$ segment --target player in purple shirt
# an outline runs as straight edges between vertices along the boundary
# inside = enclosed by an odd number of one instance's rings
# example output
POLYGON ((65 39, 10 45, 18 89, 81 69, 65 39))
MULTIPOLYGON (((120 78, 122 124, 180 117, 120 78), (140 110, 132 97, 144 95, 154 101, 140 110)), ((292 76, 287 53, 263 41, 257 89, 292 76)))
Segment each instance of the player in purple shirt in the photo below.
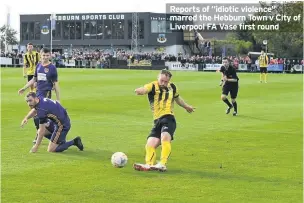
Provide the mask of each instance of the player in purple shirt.
POLYGON ((70 141, 66 142, 66 137, 71 127, 70 119, 68 115, 66 110, 57 102, 47 98, 39 97, 33 92, 29 92, 26 97, 26 100, 28 104, 32 109, 28 114, 22 121, 21 126, 22 127, 27 123, 28 119, 32 118, 36 114, 39 119, 40 125, 39 123, 38 135, 36 144, 32 147, 31 152, 36 152, 41 142, 46 130, 46 124, 49 119, 53 121, 55 125, 55 128, 53 132, 49 143, 48 150, 50 152, 60 152, 64 151, 73 145, 77 146, 82 152, 83 148, 83 145, 80 137, 77 137, 70 141))
MULTIPOLYGON (((56 67, 50 62, 50 56, 51 58, 50 50, 46 48, 43 48, 40 53, 41 57, 41 63, 38 63, 37 68, 36 66, 35 73, 33 79, 28 82, 25 86, 18 91, 19 94, 23 94, 25 91, 27 89, 33 85, 36 84, 36 88, 37 88, 36 94, 38 97, 42 97, 51 98, 52 89, 54 88, 56 95, 57 101, 60 102, 60 91, 58 81, 58 76, 56 67)), ((35 118, 34 116, 34 122, 37 130, 39 127, 39 121, 36 116, 35 118)), ((37 136, 33 142, 35 144, 37 136)))
POLYGON ((38 97, 44 97, 51 98, 51 92, 54 87, 56 93, 56 97, 58 102, 60 101, 60 92, 59 87, 57 70, 55 66, 50 62, 50 56, 51 58, 50 50, 46 48, 43 48, 40 53, 42 62, 38 64, 35 70, 34 78, 28 82, 25 86, 18 91, 19 94, 23 94, 25 91, 27 89, 36 82, 37 82, 37 89, 36 93, 38 97))

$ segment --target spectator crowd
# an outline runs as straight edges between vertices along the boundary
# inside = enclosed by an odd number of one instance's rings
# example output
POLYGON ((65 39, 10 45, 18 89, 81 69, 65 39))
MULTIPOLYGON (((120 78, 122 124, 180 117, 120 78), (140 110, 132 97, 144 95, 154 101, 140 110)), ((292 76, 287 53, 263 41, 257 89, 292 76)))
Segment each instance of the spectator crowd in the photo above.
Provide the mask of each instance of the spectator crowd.
MULTIPOLYGON (((177 54, 179 55, 171 55, 166 53, 152 52, 146 52, 135 54, 134 55, 129 51, 122 49, 111 49, 103 50, 95 49, 97 50, 89 49, 67 49, 62 53, 55 50, 52 54, 52 58, 53 62, 57 66, 64 66, 72 61, 75 63, 74 66, 82 67, 103 68, 110 68, 112 60, 126 61, 132 64, 137 63, 141 61, 157 61, 161 60, 166 61, 172 61, 170 62, 178 61, 183 64, 187 63, 200 64, 222 64, 222 56, 211 56, 189 55, 177 54)), ((277 58, 270 58, 269 64, 284 64, 284 70, 289 70, 294 65, 303 65, 304 60, 295 59, 277 58)), ((230 60, 235 68, 238 68, 238 64, 247 64, 249 70, 254 71, 253 68, 256 61, 251 60, 250 57, 245 55, 246 56, 227 56, 230 60)), ((7 53, 1 52, 1 57, 7 57, 12 58, 22 63, 24 53, 12 52, 7 53)), ((16 61, 15 64, 19 64, 16 61)))

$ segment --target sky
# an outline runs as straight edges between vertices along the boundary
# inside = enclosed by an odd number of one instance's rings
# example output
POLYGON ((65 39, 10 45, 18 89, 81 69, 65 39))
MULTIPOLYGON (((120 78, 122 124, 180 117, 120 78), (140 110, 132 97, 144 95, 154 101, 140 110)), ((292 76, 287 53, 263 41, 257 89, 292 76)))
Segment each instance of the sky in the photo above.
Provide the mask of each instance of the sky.
MULTIPOLYGON (((19 16, 21 14, 36 14, 59 13, 63 14, 68 13, 91 13, 132 12, 136 11, 141 12, 149 12, 166 13, 166 3, 184 3, 188 1, 184 0, 146 0, 148 1, 140 0, 134 0, 130 1, 124 0, 111 0, 113 1, 105 0, 79 0, 83 3, 74 3, 78 0, 69 1, 71 0, 48 0, 50 1, 34 0, 29 1, 21 0, 14 0, 4 1, 4 0, 0 2, 0 27, 6 23, 7 19, 6 15, 8 10, 10 11, 10 26, 19 32, 20 27, 19 16)), ((224 0, 191 0, 191 3, 244 3, 244 0, 236 0, 232 1, 224 0)), ((251 0, 245 2, 257 3, 257 0, 251 0)))

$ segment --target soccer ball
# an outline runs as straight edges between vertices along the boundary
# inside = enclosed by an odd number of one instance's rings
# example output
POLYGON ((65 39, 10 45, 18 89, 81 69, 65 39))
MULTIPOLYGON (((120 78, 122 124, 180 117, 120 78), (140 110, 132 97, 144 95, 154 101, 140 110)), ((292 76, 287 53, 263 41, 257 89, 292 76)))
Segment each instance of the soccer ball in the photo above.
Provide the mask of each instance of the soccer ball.
POLYGON ((124 167, 127 163, 128 159, 126 155, 127 154, 125 154, 122 152, 117 152, 113 154, 111 158, 111 162, 114 167, 120 168, 124 167))

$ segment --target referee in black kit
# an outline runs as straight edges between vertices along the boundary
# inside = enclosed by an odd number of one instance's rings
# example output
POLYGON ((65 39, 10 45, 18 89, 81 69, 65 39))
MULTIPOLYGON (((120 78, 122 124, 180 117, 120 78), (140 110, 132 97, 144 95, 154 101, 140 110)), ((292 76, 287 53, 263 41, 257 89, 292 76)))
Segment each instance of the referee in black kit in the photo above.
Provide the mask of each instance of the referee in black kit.
POLYGON ((236 72, 235 68, 229 63, 228 58, 224 57, 222 61, 223 65, 220 70, 221 74, 222 72, 222 77, 221 81, 220 86, 222 86, 222 92, 221 99, 228 105, 228 109, 226 110, 226 114, 229 114, 233 106, 234 110, 233 116, 237 116, 237 104, 236 100, 238 92, 239 85, 238 83, 239 79, 236 72), (229 93, 231 98, 232 104, 229 101, 227 97, 229 93))

